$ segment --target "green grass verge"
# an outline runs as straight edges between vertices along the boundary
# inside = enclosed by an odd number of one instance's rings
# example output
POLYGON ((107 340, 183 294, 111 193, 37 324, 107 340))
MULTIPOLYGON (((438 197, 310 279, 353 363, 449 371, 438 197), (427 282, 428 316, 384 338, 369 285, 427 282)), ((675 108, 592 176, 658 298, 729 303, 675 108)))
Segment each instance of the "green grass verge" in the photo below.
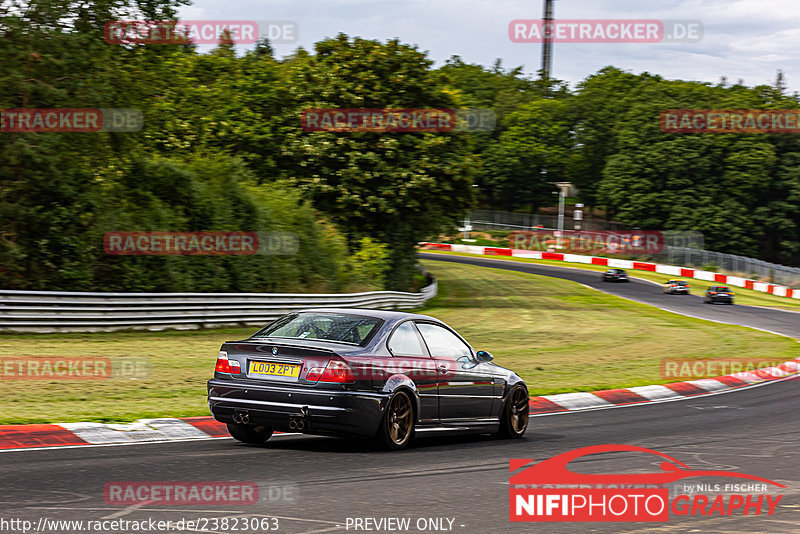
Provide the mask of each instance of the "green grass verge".
MULTIPOLYGON (((734 286, 729 286, 735 294, 736 303, 743 305, 760 306, 793 311, 800 311, 800 299, 782 297, 734 286)), ((490 256, 448 251, 442 251, 424 250, 425 253, 431 253, 469 257, 480 257, 528 263, 566 267, 603 272, 609 267, 588 264, 574 263, 552 260, 542 260, 527 258, 520 258, 505 256, 490 256)), ((648 271, 627 269, 629 276, 648 280, 663 284, 669 279, 682 279, 678 276, 655 273, 648 271)), ((702 296, 707 288, 718 283, 688 278, 682 278, 689 282, 693 294, 702 296)), ((654 291, 659 291, 654 285, 654 291)))
MULTIPOLYGON (((568 281, 519 273, 425 260, 424 266, 438 278, 440 293, 422 312, 441 318, 460 331, 476 348, 491 351, 499 364, 514 369, 526 379, 533 395, 624 387, 669 382, 660 378, 659 363, 662 357, 689 358, 749 357, 788 360, 794 358, 798 350, 794 340, 740 327, 717 324, 680 316, 599 292, 568 281)), ((211 376, 218 349, 223 341, 244 338, 257 329, 245 328, 186 331, 94 333, 90 334, 0 334, 0 357, 41 356, 99 356, 117 359, 131 357, 148 358, 152 366, 150 375, 136 380, 124 379, 72 381, 0 380, 0 424, 12 424, 81 421, 116 422, 151 417, 207 415, 205 382, 211 376)))
POLYGON ((663 358, 707 359, 712 358, 762 358, 784 361, 796 358, 798 351, 798 344, 792 339, 738 326, 720 324, 682 316, 590 289, 573 282, 547 277, 427 260, 423 260, 424 267, 440 279, 440 293, 422 312, 438 317, 457 329, 476 349, 492 351, 498 364, 513 369, 525 379, 532 395, 587 391, 673 382, 660 376, 660 363, 663 358))
POLYGON ((114 361, 130 357, 144 357, 150 360, 151 368, 149 377, 135 379, 75 380, 16 380, 0 379, 0 424, 88 421, 103 422, 129 421, 144 418, 209 415, 205 397, 207 380, 212 376, 218 350, 223 341, 244 338, 253 333, 256 327, 188 331, 136 332, 0 335, 0 357, 50 356, 71 357, 94 356, 110 358, 114 368, 114 361))

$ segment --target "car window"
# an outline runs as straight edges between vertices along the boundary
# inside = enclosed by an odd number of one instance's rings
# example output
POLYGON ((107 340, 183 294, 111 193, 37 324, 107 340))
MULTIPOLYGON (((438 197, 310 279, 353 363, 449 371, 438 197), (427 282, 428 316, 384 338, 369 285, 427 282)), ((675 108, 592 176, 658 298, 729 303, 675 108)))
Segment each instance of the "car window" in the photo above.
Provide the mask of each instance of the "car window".
POLYGON ((302 312, 283 316, 252 336, 252 338, 261 338, 266 337, 277 338, 321 340, 360 345, 365 343, 383 321, 379 319, 370 317, 346 314, 318 312, 302 312))
POLYGON ((424 350, 411 322, 407 321, 398 326, 391 336, 388 345, 389 350, 393 355, 416 356, 425 356, 424 350))
POLYGON ((472 358, 472 353, 469 347, 457 336, 447 329, 438 325, 427 323, 417 323, 417 326, 430 352, 433 357, 451 357, 457 359, 461 357, 472 358))

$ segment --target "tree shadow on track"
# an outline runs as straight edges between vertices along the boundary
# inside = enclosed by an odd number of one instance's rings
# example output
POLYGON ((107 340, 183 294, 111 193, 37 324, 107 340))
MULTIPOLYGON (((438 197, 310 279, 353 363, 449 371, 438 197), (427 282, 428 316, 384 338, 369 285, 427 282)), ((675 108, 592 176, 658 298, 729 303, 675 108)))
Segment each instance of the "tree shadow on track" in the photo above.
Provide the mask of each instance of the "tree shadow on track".
MULTIPOLYGON (((524 443, 533 446, 538 442, 550 442, 562 440, 565 436, 560 434, 547 434, 528 432, 522 440, 510 439, 498 439, 492 435, 468 433, 456 434, 419 436, 412 441, 405 452, 411 453, 432 450, 450 449, 481 448, 501 449, 524 443)), ((364 453, 379 454, 388 452, 379 449, 368 439, 354 439, 307 435, 308 436, 288 436, 282 439, 273 439, 262 445, 249 445, 238 442, 235 446, 241 447, 288 451, 305 451, 323 453, 336 453, 343 454, 364 453)))

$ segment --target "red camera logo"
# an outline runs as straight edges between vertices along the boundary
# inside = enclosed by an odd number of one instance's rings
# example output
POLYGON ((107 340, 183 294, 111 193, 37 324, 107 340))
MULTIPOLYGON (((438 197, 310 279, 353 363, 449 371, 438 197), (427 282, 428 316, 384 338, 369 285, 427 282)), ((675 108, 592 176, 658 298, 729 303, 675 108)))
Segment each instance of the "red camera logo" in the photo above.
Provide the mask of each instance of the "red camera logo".
MULTIPOLYGON (((668 522, 670 510, 674 515, 709 515, 760 514, 764 506, 771 516, 782 496, 763 495, 719 494, 713 500, 704 494, 679 495, 670 502, 668 489, 665 484, 692 477, 734 477, 760 482, 765 484, 726 484, 726 490, 747 491, 766 490, 766 484, 782 487, 786 486, 764 478, 736 472, 711 470, 692 470, 685 464, 661 452, 637 446, 609 444, 579 448, 537 463, 511 476, 509 491, 509 519, 514 522, 593 521, 620 522, 668 522), (566 465, 583 456, 610 452, 642 452, 667 460, 660 463, 661 472, 628 474, 583 474, 569 470, 566 465)), ((510 471, 528 464, 533 460, 510 460, 510 471)))

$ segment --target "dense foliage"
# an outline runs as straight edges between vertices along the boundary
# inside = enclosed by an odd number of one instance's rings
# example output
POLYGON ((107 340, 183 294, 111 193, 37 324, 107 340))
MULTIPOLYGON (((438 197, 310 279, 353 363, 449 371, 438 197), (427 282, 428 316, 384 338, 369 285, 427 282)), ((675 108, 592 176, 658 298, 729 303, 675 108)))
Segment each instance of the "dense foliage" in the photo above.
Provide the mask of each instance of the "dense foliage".
POLYGON ((183 0, 7 0, 0 3, 0 108, 137 108, 143 110, 145 129, 137 133, 0 133, 0 287, 23 289, 99 290, 310 291, 383 288, 406 289, 412 285, 415 243, 454 225, 476 203, 487 208, 528 211, 552 204, 553 181, 573 181, 581 190, 581 200, 634 227, 703 231, 709 248, 787 263, 800 263, 800 140, 793 134, 666 134, 658 126, 659 111, 669 108, 799 108, 797 95, 787 96, 780 85, 755 87, 666 80, 647 73, 636 75, 608 67, 587 78, 572 92, 562 83, 530 80, 518 69, 469 65, 456 56, 437 70, 424 52, 395 40, 383 43, 340 35, 278 60, 266 40, 241 56, 225 41, 209 53, 200 53, 191 45, 110 45, 103 40, 103 24, 114 19, 170 19, 183 0), (103 251, 102 236, 110 230, 208 230, 287 231, 298 234, 301 252, 293 256, 109 256, 103 251), (499 120, 494 131, 466 133, 303 132, 299 118, 305 108, 491 108, 499 120))
MULTIPOLYGON (((580 189, 580 200, 590 207, 603 207, 613 219, 644 229, 700 231, 704 234, 706 248, 788 264, 800 264, 800 137, 795 133, 767 134, 719 133, 689 134, 663 133, 659 123, 660 112, 669 109, 799 109, 799 95, 786 95, 781 82, 750 88, 744 86, 668 80, 648 73, 636 75, 609 66, 583 80, 572 93, 560 86, 539 97, 533 84, 518 90, 531 96, 509 113, 507 108, 495 107, 502 116, 500 126, 479 155, 483 164, 480 202, 489 208, 525 211, 552 204, 550 181, 570 181, 580 189)), ((509 75, 485 70, 485 77, 460 80, 459 88, 491 102, 489 95, 503 95, 504 89, 498 82, 509 75)))

